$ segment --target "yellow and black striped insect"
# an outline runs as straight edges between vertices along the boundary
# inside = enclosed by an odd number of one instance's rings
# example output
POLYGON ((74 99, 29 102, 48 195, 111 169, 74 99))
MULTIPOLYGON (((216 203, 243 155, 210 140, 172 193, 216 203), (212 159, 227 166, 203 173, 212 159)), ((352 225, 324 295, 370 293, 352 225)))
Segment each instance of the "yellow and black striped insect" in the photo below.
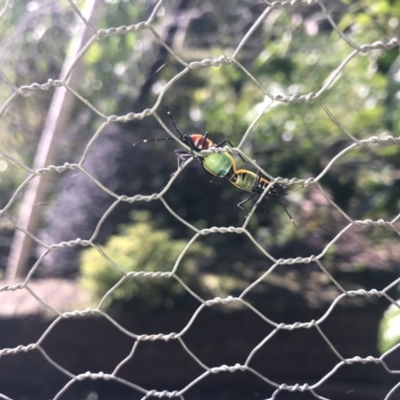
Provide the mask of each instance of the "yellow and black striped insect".
MULTIPOLYGON (((244 210, 243 205, 252 199, 256 196, 262 195, 265 190, 270 184, 269 180, 261 176, 259 170, 257 173, 244 169, 239 169, 230 177, 229 181, 235 186, 240 189, 251 193, 250 197, 243 201, 238 204, 238 207, 244 210)), ((292 217, 284 205, 280 200, 279 197, 289 193, 285 193, 286 187, 282 185, 278 184, 274 184, 269 190, 263 200, 267 198, 272 198, 277 200, 282 206, 294 225, 296 225, 292 217)))

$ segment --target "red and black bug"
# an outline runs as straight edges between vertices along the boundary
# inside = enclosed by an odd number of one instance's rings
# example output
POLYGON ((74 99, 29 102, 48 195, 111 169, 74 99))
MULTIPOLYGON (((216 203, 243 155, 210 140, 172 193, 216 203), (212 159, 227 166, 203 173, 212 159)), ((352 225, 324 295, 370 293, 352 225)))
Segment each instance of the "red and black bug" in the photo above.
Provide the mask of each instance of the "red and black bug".
MULTIPOLYGON (((223 140, 219 143, 215 143, 207 131, 203 134, 182 134, 178 128, 168 108, 166 108, 168 116, 171 120, 175 130, 177 132, 179 140, 190 148, 190 151, 182 150, 174 150, 174 151, 178 158, 178 170, 186 160, 190 158, 195 157, 194 152, 198 152, 214 147, 221 147, 228 143, 232 148, 233 146, 229 140, 223 140)), ((207 173, 220 177, 222 177, 219 170, 217 174, 217 164, 209 162, 205 167, 203 158, 199 158, 208 179, 211 181, 207 173)), ((134 143, 133 146, 143 143, 161 141, 175 140, 174 138, 170 137, 163 138, 147 139, 134 143)), ((225 160, 225 165, 228 158, 227 152, 224 157, 224 154, 219 155, 221 162, 225 160)), ((235 163, 230 155, 228 159, 235 163)), ((232 168, 236 168, 233 164, 232 168)), ((210 158, 215 159, 215 156, 210 158)), ((208 157, 204 157, 206 160, 208 157)))

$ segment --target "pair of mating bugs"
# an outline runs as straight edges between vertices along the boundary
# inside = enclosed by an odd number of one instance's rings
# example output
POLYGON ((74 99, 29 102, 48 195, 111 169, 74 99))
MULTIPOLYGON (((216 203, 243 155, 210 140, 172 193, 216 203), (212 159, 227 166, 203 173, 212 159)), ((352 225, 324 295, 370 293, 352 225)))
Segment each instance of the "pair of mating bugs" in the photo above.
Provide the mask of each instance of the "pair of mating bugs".
MULTIPOLYGON (((244 169, 237 169, 236 163, 232 156, 226 152, 221 153, 212 153, 204 157, 199 157, 204 172, 211 183, 215 177, 228 179, 234 186, 244 191, 251 193, 250 197, 238 204, 238 207, 244 210, 243 205, 255 197, 259 197, 265 190, 270 183, 268 180, 260 175, 259 170, 257 173, 244 169)), ((224 140, 217 144, 213 142, 212 138, 208 132, 201 134, 183 135, 177 127, 173 118, 168 108, 167 112, 178 135, 179 140, 188 146, 191 150, 190 152, 183 150, 175 150, 175 153, 178 157, 178 169, 189 159, 195 157, 194 151, 199 152, 214 147, 218 148, 228 144, 232 147, 234 147, 228 140, 224 140)), ((286 195, 285 191, 286 187, 279 184, 274 184, 269 190, 264 199, 267 198, 274 198, 280 203, 291 220, 293 224, 295 224, 293 219, 283 204, 279 199, 280 196, 286 195)), ((157 141, 176 140, 168 136, 168 138, 147 139, 134 143, 133 146, 143 143, 157 141)))

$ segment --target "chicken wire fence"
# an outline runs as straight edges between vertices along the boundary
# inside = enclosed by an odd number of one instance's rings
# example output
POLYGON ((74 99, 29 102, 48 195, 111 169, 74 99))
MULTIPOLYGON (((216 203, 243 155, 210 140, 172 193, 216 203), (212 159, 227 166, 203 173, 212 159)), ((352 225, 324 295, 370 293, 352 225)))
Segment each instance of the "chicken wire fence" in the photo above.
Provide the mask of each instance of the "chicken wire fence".
MULTIPOLYGON (((30 266, 27 274, 20 282, 1 286, 0 291, 27 291, 35 299, 54 314, 54 320, 35 343, 0 349, 0 358, 12 357, 19 353, 38 351, 51 366, 59 371, 70 380, 54 394, 54 399, 60 399, 75 382, 86 380, 112 380, 132 389, 146 399, 151 397, 184 399, 190 389, 214 374, 240 373, 247 370, 274 390, 271 400, 277 398, 280 392, 309 392, 317 399, 325 399, 319 392, 319 388, 343 366, 359 363, 364 364, 371 363, 380 365, 390 374, 400 374, 399 370, 390 369, 384 359, 400 345, 395 346, 380 357, 360 357, 344 358, 321 328, 321 323, 327 319, 341 300, 346 297, 385 297, 389 303, 397 305, 395 300, 387 292, 400 283, 400 277, 382 290, 345 290, 333 277, 324 266, 324 257, 344 233, 355 226, 366 226, 383 227, 400 235, 400 231, 396 224, 400 218, 400 214, 391 220, 353 220, 338 205, 334 203, 319 184, 320 180, 341 157, 356 148, 372 146, 396 146, 400 144, 400 138, 391 136, 379 137, 373 136, 359 141, 339 123, 320 98, 329 89, 333 88, 337 79, 349 62, 356 57, 369 54, 377 49, 383 52, 399 46, 399 38, 358 45, 336 26, 322 0, 265 1, 265 8, 253 25, 245 33, 240 43, 231 55, 222 55, 217 58, 208 58, 188 63, 166 44, 154 26, 164 2, 160 0, 155 5, 148 19, 128 26, 96 30, 77 8, 73 2, 69 0, 70 6, 91 32, 91 37, 84 45, 67 72, 58 80, 15 87, 0 68, 0 77, 12 92, 0 110, 0 120, 17 96, 27 96, 54 88, 63 87, 103 119, 103 123, 91 137, 79 162, 60 165, 47 165, 42 168, 31 168, 2 148, 0 152, 9 162, 14 163, 26 171, 27 177, 18 187, 0 212, 0 216, 6 219, 18 230, 29 236, 44 250, 35 264, 30 266), (138 194, 131 196, 117 194, 105 186, 85 169, 85 161, 93 145, 108 125, 118 122, 155 118, 169 136, 176 138, 156 113, 166 92, 173 89, 176 82, 195 69, 221 67, 230 63, 244 73, 262 92, 266 100, 263 108, 250 124, 237 147, 214 147, 198 152, 178 170, 160 192, 149 195, 138 194), (300 6, 307 7, 318 4, 324 17, 338 34, 338 39, 348 43, 349 54, 329 76, 322 87, 316 92, 286 96, 270 93, 236 58, 251 36, 273 10, 284 8, 288 10, 300 6), (152 108, 124 115, 106 115, 80 94, 78 89, 68 84, 68 79, 79 61, 94 43, 112 35, 121 35, 146 29, 153 35, 153 39, 166 49, 182 67, 181 72, 175 76, 162 88, 152 108), (318 102, 332 120, 352 143, 334 156, 318 176, 307 179, 292 179, 274 178, 244 153, 242 149, 260 118, 269 111, 272 105, 280 102, 287 103, 303 103, 318 102), (173 183, 195 157, 207 157, 210 153, 228 152, 242 157, 263 175, 270 179, 270 183, 248 214, 242 226, 216 227, 198 229, 181 217, 169 206, 164 197, 173 183), (331 205, 341 213, 348 223, 323 249, 319 254, 305 257, 275 259, 253 236, 247 228, 255 209, 276 183, 290 186, 294 184, 315 185, 331 205), (31 183, 45 175, 56 172, 60 174, 68 170, 75 170, 83 173, 114 200, 99 222, 92 236, 88 240, 78 239, 49 245, 42 241, 32 232, 19 225, 17 218, 12 216, 10 209, 31 183), (95 241, 102 224, 120 202, 131 203, 161 201, 168 212, 193 232, 193 236, 169 272, 126 272, 103 252, 95 241), (217 298, 206 300, 193 291, 177 274, 182 258, 193 243, 201 237, 212 233, 216 234, 233 233, 247 236, 255 246, 273 265, 264 272, 237 297, 217 298), (75 246, 92 246, 122 275, 119 282, 106 293, 97 307, 61 312, 45 301, 32 289, 31 278, 47 255, 60 249, 75 246), (191 319, 180 332, 160 333, 141 335, 127 330, 102 309, 106 299, 124 282, 139 277, 149 279, 166 279, 177 280, 182 287, 200 303, 191 319), (341 293, 332 303, 328 310, 317 320, 287 324, 271 320, 258 310, 245 299, 246 295, 281 265, 307 264, 316 263, 341 293), (73 317, 83 318, 95 315, 105 318, 124 334, 135 341, 129 354, 118 363, 112 373, 91 371, 76 376, 50 357, 42 346, 43 341, 60 321, 73 317), (200 356, 193 353, 185 343, 185 335, 204 308, 236 302, 261 318, 273 329, 248 355, 246 360, 241 364, 210 367, 204 364, 200 356), (252 360, 259 350, 281 330, 293 331, 297 329, 315 329, 337 357, 337 363, 332 370, 314 384, 300 384, 289 385, 274 381, 251 367, 252 360), (173 391, 158 391, 144 388, 119 376, 120 369, 134 358, 136 349, 145 341, 177 341, 188 355, 205 371, 186 385, 173 391)), ((8 0, 0 13, 0 21, 6 18, 12 4, 8 0)), ((400 386, 400 381, 387 394, 385 399, 396 398, 392 395, 400 386)), ((6 393, 0 393, 0 399, 10 399, 6 393)), ((178 141, 179 145, 190 151, 189 147, 178 141)))

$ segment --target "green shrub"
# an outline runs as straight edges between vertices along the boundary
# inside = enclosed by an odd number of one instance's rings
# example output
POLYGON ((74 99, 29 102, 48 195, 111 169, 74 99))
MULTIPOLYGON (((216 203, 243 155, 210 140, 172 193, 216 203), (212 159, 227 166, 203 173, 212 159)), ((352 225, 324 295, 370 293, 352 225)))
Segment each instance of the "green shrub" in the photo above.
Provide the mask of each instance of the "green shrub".
MULTIPOLYGON (((121 226, 119 234, 110 237, 106 244, 100 248, 121 270, 116 268, 100 254, 96 248, 90 248, 82 252, 81 265, 81 283, 95 294, 98 299, 102 298, 108 290, 114 286, 124 275, 123 271, 166 272, 172 271, 177 259, 188 242, 184 240, 173 239, 171 233, 167 230, 157 229, 152 222, 148 213, 136 213, 136 221, 129 225, 121 226)), ((176 302, 190 295, 174 277, 164 278, 129 277, 106 298, 105 306, 133 307, 140 310, 146 310, 176 306, 176 302)), ((201 289, 198 271, 200 261, 204 262, 212 253, 212 249, 196 241, 190 246, 180 263, 176 272, 177 276, 198 293, 201 289)))

